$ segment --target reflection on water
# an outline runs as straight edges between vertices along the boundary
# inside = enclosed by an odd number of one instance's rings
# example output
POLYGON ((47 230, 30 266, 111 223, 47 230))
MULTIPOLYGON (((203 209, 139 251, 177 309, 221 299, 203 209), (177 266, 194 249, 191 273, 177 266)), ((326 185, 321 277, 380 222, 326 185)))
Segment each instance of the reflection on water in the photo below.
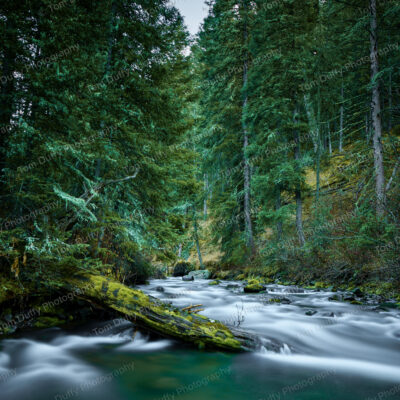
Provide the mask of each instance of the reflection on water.
POLYGON ((61 400, 73 399, 80 400, 183 399, 277 399, 335 399, 354 400, 370 398, 400 398, 400 316, 398 311, 374 311, 374 305, 363 307, 328 300, 333 293, 296 290, 274 285, 269 286, 266 294, 244 295, 236 282, 224 282, 218 286, 208 286, 208 281, 183 282, 178 278, 171 278, 165 281, 153 281, 142 289, 152 295, 180 307, 201 303, 207 316, 255 333, 266 341, 271 340, 281 343, 280 352, 273 352, 263 349, 257 353, 236 355, 194 351, 174 341, 163 339, 151 339, 135 330, 130 322, 118 320, 99 323, 72 334, 57 329, 45 330, 20 339, 4 340, 0 342, 0 399, 61 400))

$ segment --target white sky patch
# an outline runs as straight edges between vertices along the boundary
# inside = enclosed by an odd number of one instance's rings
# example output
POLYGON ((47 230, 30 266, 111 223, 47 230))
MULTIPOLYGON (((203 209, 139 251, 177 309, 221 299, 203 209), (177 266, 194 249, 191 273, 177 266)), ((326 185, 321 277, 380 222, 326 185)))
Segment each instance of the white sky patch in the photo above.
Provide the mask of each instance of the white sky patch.
POLYGON ((198 33, 200 26, 204 19, 208 14, 208 6, 206 5, 204 0, 171 0, 170 2, 178 9, 185 18, 185 22, 192 36, 198 33))

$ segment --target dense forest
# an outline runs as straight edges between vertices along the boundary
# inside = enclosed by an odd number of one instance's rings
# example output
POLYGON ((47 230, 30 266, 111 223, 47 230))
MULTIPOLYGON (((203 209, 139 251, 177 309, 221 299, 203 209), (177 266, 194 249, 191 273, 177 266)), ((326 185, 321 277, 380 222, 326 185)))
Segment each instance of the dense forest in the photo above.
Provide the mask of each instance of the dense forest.
POLYGON ((216 270, 247 271, 274 281, 370 284, 385 291, 399 289, 399 116, 399 6, 396 1, 278 1, 211 1, 209 14, 196 40, 190 40, 178 10, 162 0, 132 2, 115 0, 103 4, 81 1, 54 3, 47 1, 2 2, 0 13, 2 42, 1 57, 1 266, 3 279, 55 287, 63 277, 81 269, 110 275, 123 282, 142 282, 150 275, 189 257, 192 262, 216 270))
POLYGON ((164 399, 294 399, 383 399, 399 393, 400 372, 398 361, 400 330, 400 115, 400 1, 389 0, 206 0, 207 15, 196 35, 190 34, 180 8, 182 0, 17 0, 0 0, 0 392, 12 400, 29 400, 106 399, 164 399), (122 392, 92 381, 100 369, 108 372, 103 382, 117 382, 122 392), (231 353, 246 353, 248 358, 233 358, 231 353))

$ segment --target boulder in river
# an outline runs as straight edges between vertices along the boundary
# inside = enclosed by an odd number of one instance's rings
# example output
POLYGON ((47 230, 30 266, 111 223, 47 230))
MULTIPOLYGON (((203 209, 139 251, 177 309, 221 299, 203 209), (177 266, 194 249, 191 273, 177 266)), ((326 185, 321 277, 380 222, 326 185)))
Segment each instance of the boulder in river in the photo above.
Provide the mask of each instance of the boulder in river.
POLYGON ((247 293, 258 293, 264 291, 266 288, 259 282, 255 280, 250 280, 246 286, 244 288, 244 292, 247 293))
POLYGON ((363 295, 363 293, 360 288, 357 288, 353 290, 352 293, 356 296, 358 297, 362 297, 363 295))
POLYGON ((307 311, 306 311, 305 315, 309 316, 313 316, 313 315, 317 314, 317 311, 313 310, 309 310, 307 311))
POLYGON ((193 279, 209 279, 210 277, 210 271, 208 270, 198 270, 194 271, 191 271, 188 275, 189 277, 193 277, 193 279))
POLYGON ((229 284, 225 287, 228 289, 236 289, 240 288, 240 285, 236 284, 229 284))
POLYGON ((173 275, 174 277, 178 277, 187 275, 191 267, 191 264, 187 262, 181 261, 177 263, 174 268, 173 275))
POLYGON ((192 276, 186 275, 182 277, 182 280, 185 281, 194 281, 194 277, 192 276))

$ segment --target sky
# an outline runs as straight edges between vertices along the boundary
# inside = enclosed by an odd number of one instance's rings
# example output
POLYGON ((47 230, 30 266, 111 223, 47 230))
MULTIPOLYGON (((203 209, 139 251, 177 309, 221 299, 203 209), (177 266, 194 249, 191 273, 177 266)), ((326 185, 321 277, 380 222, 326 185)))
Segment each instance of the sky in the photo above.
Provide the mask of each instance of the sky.
POLYGON ((171 0, 171 4, 172 3, 178 8, 185 19, 186 24, 189 30, 192 35, 198 33, 200 25, 208 13, 208 6, 206 5, 204 0, 171 0))

